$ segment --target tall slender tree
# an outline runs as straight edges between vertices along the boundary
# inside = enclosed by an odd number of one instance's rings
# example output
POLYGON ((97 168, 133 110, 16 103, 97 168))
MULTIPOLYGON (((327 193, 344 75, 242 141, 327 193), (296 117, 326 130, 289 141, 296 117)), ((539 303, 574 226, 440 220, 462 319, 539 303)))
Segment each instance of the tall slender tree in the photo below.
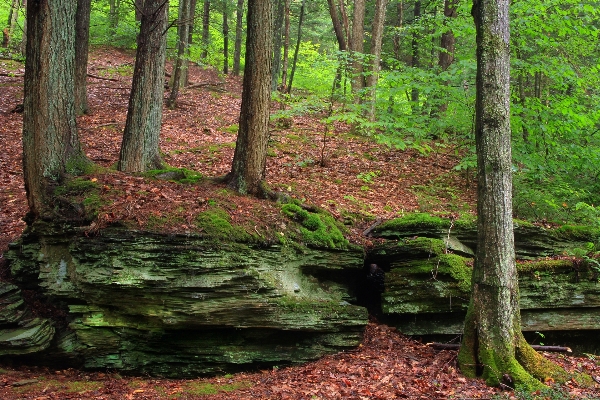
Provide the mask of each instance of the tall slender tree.
POLYGON ((273 35, 274 50, 273 51, 273 58, 271 76, 271 90, 273 91, 277 90, 277 87, 281 70, 282 56, 281 51, 282 47, 284 16, 284 0, 276 0, 277 7, 275 13, 273 35))
POLYGON ((180 88, 184 86, 184 72, 187 67, 187 62, 184 66, 184 60, 185 60, 189 45, 189 33, 192 19, 191 0, 180 0, 178 10, 177 38, 177 56, 173 68, 171 90, 167 104, 170 109, 175 107, 180 88))
POLYGON ((353 77, 351 83, 352 91, 355 95, 355 102, 359 104, 361 97, 363 88, 365 87, 363 55, 364 49, 364 29, 365 7, 365 0, 354 0, 354 7, 352 29, 352 37, 350 49, 352 56, 352 65, 353 77))
POLYGON ((300 10, 297 34, 297 39, 292 63, 292 67, 290 75, 289 82, 287 88, 287 92, 291 93, 293 82, 294 77, 297 64, 298 56, 301 43, 303 22, 305 14, 305 6, 306 0, 302 0, 300 10))
POLYGON ((472 293, 465 322, 463 338, 458 358, 461 371, 469 376, 481 375, 490 385, 524 385, 531 388, 544 386, 536 379, 552 378, 561 381, 567 380, 567 374, 556 365, 545 359, 528 345, 521 332, 518 283, 515 259, 512 213, 512 193, 510 103, 509 0, 474 0, 472 10, 477 32, 476 124, 475 128, 478 172, 478 236, 475 263, 472 278, 472 293))
POLYGON ((223 67, 223 72, 226 76, 229 72, 229 36, 228 13, 229 13, 228 6, 228 0, 223 0, 223 10, 222 14, 223 18, 223 26, 222 24, 223 32, 223 60, 224 58, 223 67))
POLYGON ((241 51, 243 35, 243 20, 244 4, 244 0, 237 0, 236 13, 236 32, 234 46, 234 57, 232 74, 235 76, 239 76, 240 70, 241 51))
POLYGON ((142 172, 153 168, 158 169, 164 165, 159 152, 159 138, 162 118, 164 83, 164 76, 166 41, 166 30, 168 19, 168 0, 145 0, 137 43, 137 48, 133 79, 126 122, 120 154, 118 169, 127 172, 142 172))
POLYGON ((75 115, 74 92, 75 24, 76 2, 40 1, 29 1, 27 7, 28 30, 27 35, 24 88, 23 137, 23 163, 25 186, 30 213, 29 222, 38 218, 46 219, 53 217, 54 207, 53 187, 61 182, 66 173, 82 173, 91 163, 82 151, 77 132, 75 115))
POLYGON ((367 77, 366 84, 369 89, 369 97, 368 95, 369 106, 367 110, 367 116, 369 120, 374 121, 376 116, 375 114, 376 102, 376 89, 379 75, 382 44, 386 10, 387 0, 377 0, 375 6, 375 13, 372 27, 371 44, 370 48, 371 54, 369 61, 369 73, 367 77))
POLYGON ((203 5, 202 30, 201 45, 202 45, 201 60, 206 61, 208 56, 208 50, 210 43, 210 0, 204 0, 203 5))
POLYGON ((238 133, 231 172, 228 176, 229 186, 240 193, 263 196, 267 193, 264 184, 266 169, 267 146, 269 135, 268 127, 271 95, 270 85, 271 81, 272 41, 273 20, 271 0, 249 0, 248 4, 247 23, 246 58, 244 73, 242 99, 238 133))
POLYGON ((76 23, 76 27, 75 32, 76 36, 75 45, 75 109, 77 114, 85 114, 89 111, 87 95, 87 69, 88 59, 89 37, 90 18, 91 8, 91 0, 77 0, 76 23))

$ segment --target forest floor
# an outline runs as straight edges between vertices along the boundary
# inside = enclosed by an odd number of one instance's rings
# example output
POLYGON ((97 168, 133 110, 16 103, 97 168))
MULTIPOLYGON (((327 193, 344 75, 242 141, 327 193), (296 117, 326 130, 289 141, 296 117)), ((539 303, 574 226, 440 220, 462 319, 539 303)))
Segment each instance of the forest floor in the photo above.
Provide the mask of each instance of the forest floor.
MULTIPOLYGON (((208 398, 221 399, 448 399, 524 398, 520 394, 487 387, 482 381, 463 378, 456 366, 456 351, 437 351, 386 326, 373 322, 367 328, 363 344, 357 350, 329 356, 305 365, 195 380, 175 380, 122 376, 113 371, 91 372, 8 365, 5 361, 0 370, 0 399, 168 399, 208 398)), ((289 123, 272 123, 266 178, 271 188, 327 210, 349 226, 348 236, 352 241, 368 246, 370 241, 361 234, 376 218, 389 219, 414 210, 450 216, 475 210, 475 184, 469 176, 452 170, 460 160, 460 151, 438 142, 428 154, 385 147, 364 136, 353 134, 345 124, 336 123, 328 127, 321 121, 327 110, 316 109, 309 115, 294 115, 289 123)), ((96 47, 90 54, 88 87, 90 114, 78 118, 79 135, 87 156, 102 168, 89 177, 102 188, 103 203, 93 224, 94 230, 116 221, 125 221, 140 229, 157 229, 176 232, 192 232, 197 230, 191 219, 215 200, 226 205, 232 221, 263 235, 285 221, 277 207, 269 202, 232 194, 225 186, 208 179, 189 185, 120 173, 108 168, 116 164, 125 121, 134 57, 133 52, 96 47)), ((175 110, 165 109, 160 144, 164 159, 170 166, 192 170, 207 178, 217 178, 229 172, 234 150, 241 97, 241 78, 220 75, 213 70, 193 66, 190 70, 190 82, 194 87, 182 90, 175 110)), ((7 269, 3 254, 24 229, 23 217, 27 211, 21 160, 22 114, 13 111, 23 100, 23 65, 12 61, 0 59, 0 265, 0 269, 7 269)), ((546 354, 567 369, 586 372, 600 379, 600 358, 546 354)), ((600 388, 585 389, 570 381, 553 395, 537 394, 532 398, 600 398, 600 388)))

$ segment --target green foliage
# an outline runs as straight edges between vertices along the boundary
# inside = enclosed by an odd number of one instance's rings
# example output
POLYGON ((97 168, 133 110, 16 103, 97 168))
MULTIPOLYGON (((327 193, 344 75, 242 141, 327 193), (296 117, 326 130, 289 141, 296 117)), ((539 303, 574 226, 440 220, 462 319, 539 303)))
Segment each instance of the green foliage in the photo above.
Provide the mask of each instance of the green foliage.
POLYGON ((85 178, 78 177, 73 179, 67 180, 62 186, 57 186, 54 190, 54 195, 59 196, 66 196, 81 195, 99 188, 99 186, 96 181, 85 178))
POLYGON ((195 171, 184 168, 165 168, 167 169, 155 170, 151 170, 144 173, 145 176, 166 180, 177 182, 183 184, 195 184, 204 180, 205 178, 202 174, 195 171))
POLYGON ((282 204, 282 213, 292 220, 297 221, 300 225, 299 229, 301 234, 301 239, 308 245, 318 247, 336 248, 341 249, 347 248, 349 243, 341 231, 336 222, 331 215, 321 212, 317 213, 306 210, 295 203, 282 204))

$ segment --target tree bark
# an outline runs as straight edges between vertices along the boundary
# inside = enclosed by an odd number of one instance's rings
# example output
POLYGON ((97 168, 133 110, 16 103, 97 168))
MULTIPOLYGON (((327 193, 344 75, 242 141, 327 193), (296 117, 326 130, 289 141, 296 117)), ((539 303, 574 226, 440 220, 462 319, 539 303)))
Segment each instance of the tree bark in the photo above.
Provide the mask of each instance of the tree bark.
POLYGON ((337 8, 335 0, 328 0, 328 6, 334 30, 338 44, 339 51, 343 51, 347 50, 346 36, 345 36, 343 27, 339 17, 337 8))
POLYGON ((281 80, 282 82, 280 91, 283 93, 287 93, 287 81, 288 75, 289 57, 290 35, 290 16, 291 0, 285 0, 284 13, 284 35, 283 56, 282 67, 281 80))
POLYGON ((464 334, 458 358, 461 371, 467 376, 482 376, 489 385, 523 385, 530 389, 544 386, 534 378, 542 379, 548 377, 564 381, 566 373, 534 351, 526 342, 521 332, 518 285, 515 257, 512 215, 511 135, 510 126, 510 97, 509 0, 474 0, 472 12, 477 30, 476 127, 476 141, 478 172, 478 236, 476 256, 472 279, 472 293, 465 322, 464 334))
POLYGON ((115 37, 117 26, 118 28, 119 16, 120 0, 109 0, 109 37, 115 37))
POLYGON ((178 25, 177 34, 178 38, 177 45, 177 55, 173 69, 171 90, 169 98, 167 102, 167 106, 172 109, 175 107, 180 88, 184 86, 183 75, 184 61, 188 47, 190 20, 190 0, 179 0, 178 19, 178 25))
POLYGON ((204 0, 203 7, 202 32, 202 45, 201 60, 206 61, 208 56, 209 41, 210 39, 209 33, 210 23, 210 0, 204 0))
POLYGON ((164 166, 159 153, 159 138, 162 118, 166 40, 165 32, 168 20, 168 0, 145 0, 139 35, 137 41, 137 48, 133 79, 128 111, 121 149, 118 170, 128 172, 141 172, 151 169, 158 169, 164 166))
POLYGON ((190 49, 193 42, 193 35, 195 23, 195 17, 197 0, 190 0, 189 13, 189 20, 187 45, 184 58, 183 57, 182 68, 181 87, 185 87, 189 85, 189 71, 190 53, 190 49))
POLYGON ((228 0, 223 0, 223 36, 224 40, 223 53, 224 58, 223 67, 223 72, 226 76, 229 72, 228 64, 229 60, 228 56, 229 52, 229 46, 228 48, 229 41, 229 37, 228 14, 228 8, 227 6, 228 0))
POLYGON ((376 90, 380 68, 380 62, 383 34, 385 19, 387 0, 376 0, 375 13, 372 30, 371 51, 371 58, 369 64, 369 69, 370 69, 366 84, 369 89, 369 93, 368 100, 370 104, 367 110, 367 117, 370 121, 374 121, 376 116, 376 90))
POLYGON ((284 21, 284 0, 277 0, 277 9, 275 10, 275 14, 273 34, 273 41, 274 45, 271 77, 271 90, 274 91, 277 89, 281 67, 282 56, 281 52, 282 44, 282 33, 284 21))
POLYGON ((246 59, 244 74, 242 100, 237 141, 231 171, 229 175, 229 186, 241 194, 250 194, 260 196, 265 194, 264 184, 266 169, 267 148, 269 133, 268 129, 271 93, 270 86, 271 80, 272 40, 273 21, 272 17, 271 2, 262 0, 248 0, 247 24, 246 59))
POLYGON ((144 5, 144 0, 134 0, 135 16, 136 21, 141 21, 143 7, 144 5))
POLYGON ((13 0, 10 7, 7 28, 9 29, 4 31, 4 35, 3 46, 7 48, 13 47, 13 37, 15 29, 17 24, 20 7, 20 0, 13 0))
POLYGON ((235 76, 239 76, 240 72, 241 50, 242 41, 243 35, 243 18, 244 4, 244 0, 237 0, 236 15, 236 31, 234 47, 234 57, 232 74, 235 76))
POLYGON ((305 0, 302 0, 300 11, 298 27, 296 47, 295 47, 291 71, 289 81, 287 88, 287 93, 291 93, 293 82, 293 80, 296 68, 299 50, 301 43, 302 28, 305 11, 305 0))
MULTIPOLYGON (((453 32, 451 29, 447 29, 442 33, 440 41, 440 46, 443 50, 439 52, 438 61, 438 65, 442 71, 446 71, 454 61, 455 45, 455 37, 453 32)), ((444 24, 447 24, 448 19, 455 18, 457 17, 458 0, 444 0, 444 24)), ((441 114, 445 113, 448 107, 448 102, 442 102, 439 106, 437 112, 441 114)), ((450 83, 446 82, 446 86, 450 83)))
POLYGON ((90 164, 81 149, 76 127, 74 96, 75 24, 76 2, 30 1, 27 6, 28 31, 27 36, 24 88, 23 137, 23 163, 25 186, 31 218, 49 218, 53 216, 54 202, 53 189, 59 183, 66 173, 75 174, 84 172, 90 164))
POLYGON ((77 0, 76 24, 75 57, 75 110, 77 115, 85 114, 89 112, 87 94, 87 71, 88 57, 89 35, 91 4, 91 0, 77 0))
MULTIPOLYGON (((419 36, 415 30, 412 36, 411 48, 412 50, 411 67, 416 68, 420 67, 419 46, 419 36)), ((420 112, 419 88, 413 87, 411 91, 411 95, 412 109, 414 115, 420 112)), ((413 17, 414 15, 413 24, 417 24, 421 14, 421 0, 416 0, 414 3, 414 8, 413 17)))
POLYGON ((352 55, 352 64, 353 78, 351 83, 352 87, 352 91, 355 95, 355 102, 358 103, 361 101, 362 91, 365 87, 364 72, 364 28, 365 6, 365 0, 354 0, 354 9, 353 16, 351 49, 352 55))
MULTIPOLYGON (((20 51, 23 56, 26 56, 26 52, 27 34, 27 16, 26 16, 23 22, 23 32, 22 39, 20 45, 20 51)), ((22 4, 25 9, 27 8, 27 0, 22 0, 22 4)))

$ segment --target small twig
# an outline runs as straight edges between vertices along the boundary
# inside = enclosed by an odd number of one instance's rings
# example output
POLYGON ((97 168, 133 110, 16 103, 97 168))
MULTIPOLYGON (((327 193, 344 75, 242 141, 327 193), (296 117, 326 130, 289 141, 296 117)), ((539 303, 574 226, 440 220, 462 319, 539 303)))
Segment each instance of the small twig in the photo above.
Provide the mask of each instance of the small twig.
POLYGON ((88 73, 87 76, 93 78, 102 80, 106 80, 110 81, 119 82, 119 79, 104 77, 99 76, 91 74, 88 73))
POLYGON ((362 235, 365 236, 369 236, 371 232, 372 231, 383 222, 382 218, 378 216, 374 223, 370 225, 367 229, 362 232, 362 235))

